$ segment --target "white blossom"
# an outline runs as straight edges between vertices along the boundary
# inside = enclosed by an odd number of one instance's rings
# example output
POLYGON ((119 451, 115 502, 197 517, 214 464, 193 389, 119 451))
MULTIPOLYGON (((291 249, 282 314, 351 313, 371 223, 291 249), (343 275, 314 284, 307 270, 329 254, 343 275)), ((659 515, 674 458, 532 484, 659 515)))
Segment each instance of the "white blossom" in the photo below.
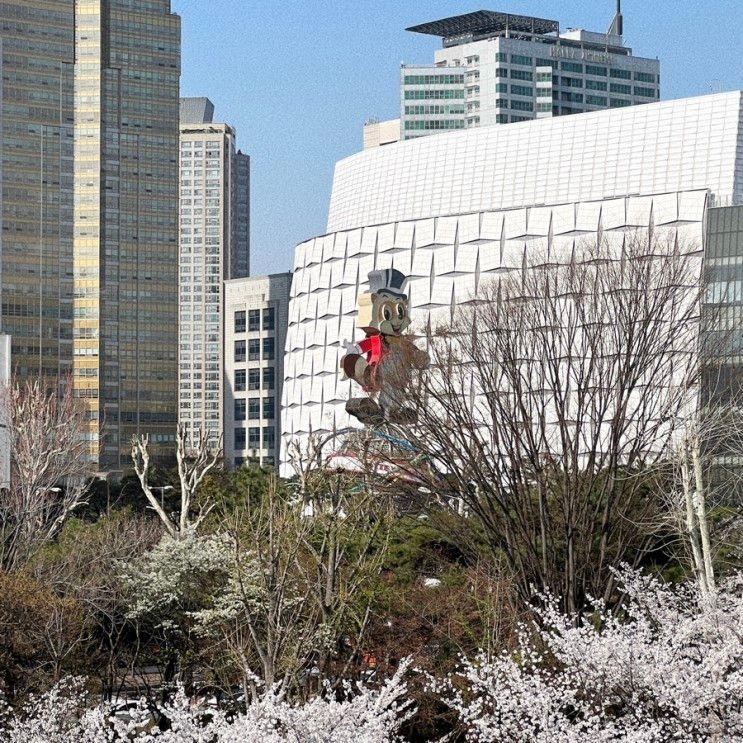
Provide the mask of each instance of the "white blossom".
POLYGON ((7 710, 4 721, 0 721, 0 737, 9 743, 103 743, 124 740, 140 743, 245 743, 250 740, 265 743, 378 743, 398 741, 400 727, 413 714, 412 703, 406 700, 407 689, 404 676, 410 664, 407 660, 402 662, 395 675, 376 690, 361 686, 354 694, 347 685, 345 700, 337 701, 330 692, 324 697, 316 697, 302 705, 289 704, 281 693, 269 692, 248 705, 246 712, 231 717, 220 711, 193 704, 180 689, 168 704, 158 706, 159 712, 170 720, 171 729, 163 732, 154 725, 151 713, 143 702, 127 712, 125 719, 115 714, 112 705, 100 705, 92 709, 84 710, 83 681, 62 682, 39 698, 32 699, 19 714, 7 710))
POLYGON ((517 651, 490 659, 483 656, 464 663, 460 676, 431 682, 451 707, 458 711, 469 741, 533 741, 537 743, 627 741, 631 743, 657 743, 668 741, 731 741, 743 739, 743 601, 741 597, 742 575, 728 581, 710 605, 691 584, 673 588, 625 568, 619 574, 628 597, 623 616, 610 613, 597 601, 594 614, 581 623, 559 611, 556 600, 545 595, 538 626, 521 626, 517 651))
POLYGON ((198 536, 190 530, 177 540, 166 534, 152 550, 137 560, 120 565, 120 574, 123 581, 132 591, 134 602, 129 613, 130 617, 137 618, 149 615, 162 616, 175 609, 180 608, 198 580, 207 576, 219 577, 223 582, 228 580, 232 567, 234 547, 231 538, 224 534, 198 536))

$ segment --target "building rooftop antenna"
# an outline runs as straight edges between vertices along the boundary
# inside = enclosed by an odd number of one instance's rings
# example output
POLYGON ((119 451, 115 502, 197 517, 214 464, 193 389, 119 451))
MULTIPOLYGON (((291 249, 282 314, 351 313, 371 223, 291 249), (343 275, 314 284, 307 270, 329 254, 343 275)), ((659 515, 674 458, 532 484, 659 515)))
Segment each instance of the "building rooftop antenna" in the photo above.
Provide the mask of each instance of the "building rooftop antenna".
POLYGON ((617 0, 617 6, 616 13, 607 32, 607 35, 623 36, 623 18, 621 10, 621 0, 617 0))

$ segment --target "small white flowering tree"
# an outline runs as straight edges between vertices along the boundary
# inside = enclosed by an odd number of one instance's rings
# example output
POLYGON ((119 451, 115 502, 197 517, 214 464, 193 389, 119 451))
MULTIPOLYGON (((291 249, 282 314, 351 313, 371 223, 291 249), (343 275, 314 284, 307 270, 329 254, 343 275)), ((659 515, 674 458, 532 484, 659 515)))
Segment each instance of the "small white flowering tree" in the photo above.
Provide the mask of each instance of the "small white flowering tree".
POLYGON ((522 626, 517 652, 465 662, 460 677, 432 683, 451 707, 458 711, 468 741, 530 741, 541 743, 560 741, 635 741, 641 743, 668 741, 730 741, 743 739, 743 575, 738 575, 719 587, 715 604, 709 605, 696 582, 672 588, 625 568, 617 575, 627 594, 624 617, 609 612, 598 601, 590 621, 577 625, 575 617, 560 613, 556 600, 547 595, 536 626, 522 626))

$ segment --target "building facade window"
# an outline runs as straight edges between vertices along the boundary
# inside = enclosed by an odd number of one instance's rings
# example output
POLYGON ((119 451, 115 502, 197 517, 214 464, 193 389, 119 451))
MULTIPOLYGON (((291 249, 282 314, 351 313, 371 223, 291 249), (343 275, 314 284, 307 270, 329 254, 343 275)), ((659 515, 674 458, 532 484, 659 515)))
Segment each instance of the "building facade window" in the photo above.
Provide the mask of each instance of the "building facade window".
POLYGON ((250 427, 248 430, 248 449, 260 449, 260 427, 250 427))
POLYGON ((464 83, 464 74, 442 74, 440 75, 405 75, 403 79, 405 85, 455 85, 464 83))
POLYGON ((274 397, 263 397, 263 417, 268 420, 275 419, 275 404, 274 397))
POLYGON ((515 85, 511 85, 510 90, 511 94, 531 97, 533 94, 533 88, 528 86, 515 85))
POLYGON ((246 359, 246 344, 244 340, 239 340, 234 342, 234 362, 244 362, 246 359))
POLYGON ((263 390, 273 390, 275 386, 275 371, 273 367, 267 367, 263 369, 263 390))
POLYGON ((248 310, 248 330, 252 332, 260 330, 260 309, 248 310))
POLYGON ((533 75, 531 71, 525 70, 515 69, 511 69, 511 78, 514 79, 528 81, 533 81, 533 75))
POLYGON ((244 450, 246 443, 246 429, 241 427, 242 428, 234 428, 234 442, 236 450, 244 450))
POLYGON ((634 72, 634 79, 637 81, 649 83, 655 83, 656 79, 655 75, 651 73, 641 72, 634 72))
POLYGON ((248 420, 256 420, 260 419, 260 402, 259 398, 250 398, 248 401, 248 420))
POLYGON ((263 427, 263 447, 266 449, 275 449, 275 429, 272 427, 263 427))
POLYGON ((234 402, 234 421, 244 421, 246 418, 246 399, 236 399, 234 402))
POLYGON ((260 369, 250 369, 248 373, 248 390, 256 390, 260 389, 260 369))
POLYGON ((275 356, 275 340, 273 337, 263 338, 263 360, 273 360, 275 356))
POLYGON ((262 324, 263 330, 269 331, 273 331, 275 328, 275 308, 271 307, 263 309, 263 322, 262 324))
POLYGON ((252 339, 248 341, 248 360, 254 361, 255 360, 259 360, 260 356, 260 339, 252 339))
POLYGON ((246 311, 236 311, 234 314, 234 333, 244 333, 246 329, 246 311))
POLYGON ((235 373, 235 388, 234 386, 235 391, 245 391, 246 387, 246 372, 243 368, 243 370, 236 370, 235 373))

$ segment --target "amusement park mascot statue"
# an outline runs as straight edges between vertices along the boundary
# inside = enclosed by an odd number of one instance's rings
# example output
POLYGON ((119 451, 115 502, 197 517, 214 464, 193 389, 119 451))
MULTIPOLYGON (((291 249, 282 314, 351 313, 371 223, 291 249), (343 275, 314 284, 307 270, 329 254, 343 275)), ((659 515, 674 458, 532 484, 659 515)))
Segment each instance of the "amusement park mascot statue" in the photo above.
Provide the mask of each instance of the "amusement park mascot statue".
POLYGON ((425 369, 429 362, 428 354, 415 346, 410 335, 402 335, 410 324, 408 298, 404 291, 408 278, 397 269, 374 270, 368 274, 369 291, 358 297, 357 327, 364 332, 366 337, 356 344, 346 342, 346 353, 341 360, 341 367, 346 376, 359 384, 369 396, 349 399, 345 410, 364 424, 372 426, 387 422, 400 425, 416 423, 418 413, 405 405, 405 392, 410 380, 412 369, 425 369))

